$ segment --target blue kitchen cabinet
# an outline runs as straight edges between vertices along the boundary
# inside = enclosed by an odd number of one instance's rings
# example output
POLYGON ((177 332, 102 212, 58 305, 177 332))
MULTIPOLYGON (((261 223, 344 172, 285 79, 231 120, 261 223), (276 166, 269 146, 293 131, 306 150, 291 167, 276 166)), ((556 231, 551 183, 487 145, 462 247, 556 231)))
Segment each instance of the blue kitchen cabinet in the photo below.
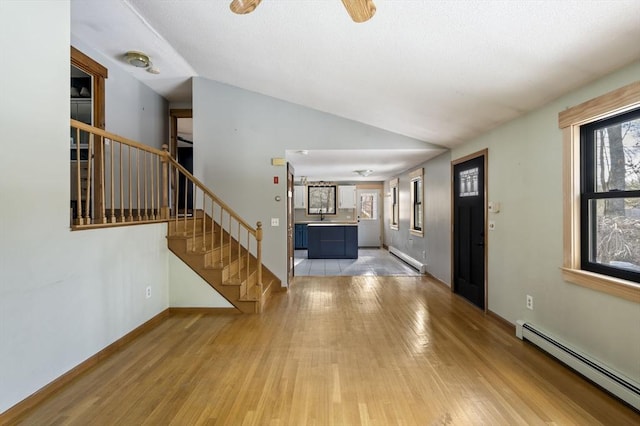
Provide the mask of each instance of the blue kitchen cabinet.
POLYGON ((307 246, 309 259, 342 259, 354 259, 358 257, 358 251, 357 224, 344 224, 326 223, 324 224, 310 224, 308 227, 308 244, 307 246))
POLYGON ((295 224, 294 239, 294 249, 307 249, 308 245, 308 241, 307 224, 295 224))

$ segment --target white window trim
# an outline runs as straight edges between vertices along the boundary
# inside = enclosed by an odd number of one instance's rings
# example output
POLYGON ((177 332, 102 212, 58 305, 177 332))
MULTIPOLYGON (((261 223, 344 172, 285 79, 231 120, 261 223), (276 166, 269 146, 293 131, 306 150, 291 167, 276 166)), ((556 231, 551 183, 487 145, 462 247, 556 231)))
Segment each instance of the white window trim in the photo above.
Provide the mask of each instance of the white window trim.
POLYGON ((562 130, 563 138, 563 190, 564 194, 563 217, 563 278, 568 282, 606 293, 629 300, 640 303, 640 285, 633 282, 587 271, 581 269, 580 246, 580 126, 619 114, 640 107, 640 81, 638 81, 563 111, 559 115, 559 126, 562 130))

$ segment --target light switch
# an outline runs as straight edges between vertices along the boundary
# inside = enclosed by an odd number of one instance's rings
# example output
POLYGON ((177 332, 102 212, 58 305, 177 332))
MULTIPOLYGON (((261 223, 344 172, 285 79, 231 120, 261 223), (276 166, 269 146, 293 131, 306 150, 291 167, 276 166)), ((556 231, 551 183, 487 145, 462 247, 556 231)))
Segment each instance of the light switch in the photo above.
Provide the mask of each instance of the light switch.
POLYGON ((275 227, 279 226, 279 218, 271 218, 271 226, 275 227))

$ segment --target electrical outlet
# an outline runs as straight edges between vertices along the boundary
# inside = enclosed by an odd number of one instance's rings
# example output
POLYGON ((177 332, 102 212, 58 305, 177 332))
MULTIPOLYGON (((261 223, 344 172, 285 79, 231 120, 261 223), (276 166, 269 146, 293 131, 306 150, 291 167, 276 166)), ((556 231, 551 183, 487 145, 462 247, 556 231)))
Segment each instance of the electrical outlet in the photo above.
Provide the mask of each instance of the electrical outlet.
POLYGON ((151 288, 152 287, 148 286, 146 288, 145 294, 146 298, 151 298, 151 288))
POLYGON ((279 218, 271 218, 271 226, 275 227, 279 226, 279 218))
POLYGON ((534 309, 533 301, 533 297, 529 295, 527 295, 526 298, 526 305, 527 309, 532 310, 534 309))

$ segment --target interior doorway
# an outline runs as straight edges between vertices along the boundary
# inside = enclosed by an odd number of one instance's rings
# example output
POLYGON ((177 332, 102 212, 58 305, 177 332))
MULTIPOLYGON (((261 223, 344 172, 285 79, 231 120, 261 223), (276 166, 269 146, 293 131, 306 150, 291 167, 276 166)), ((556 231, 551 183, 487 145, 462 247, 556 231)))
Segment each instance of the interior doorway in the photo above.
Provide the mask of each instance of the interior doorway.
POLYGON ((453 208, 453 275, 453 291, 465 298, 481 309, 486 310, 486 195, 486 174, 487 150, 452 162, 453 184, 452 190, 453 208))
POLYGON ((288 161, 287 166, 287 286, 291 285, 294 276, 295 262, 294 235, 294 223, 295 219, 294 202, 294 176, 295 172, 293 166, 288 161))
MULTIPOLYGON (((173 158, 188 171, 192 174, 194 170, 193 163, 193 150, 194 146, 192 109, 170 109, 171 135, 169 149, 170 154, 173 158)), ((178 180, 176 189, 176 183, 172 181, 172 191, 171 199, 175 200, 178 193, 181 199, 179 205, 186 205, 187 213, 193 210, 193 189, 192 185, 188 185, 185 176, 181 174, 178 180)))

